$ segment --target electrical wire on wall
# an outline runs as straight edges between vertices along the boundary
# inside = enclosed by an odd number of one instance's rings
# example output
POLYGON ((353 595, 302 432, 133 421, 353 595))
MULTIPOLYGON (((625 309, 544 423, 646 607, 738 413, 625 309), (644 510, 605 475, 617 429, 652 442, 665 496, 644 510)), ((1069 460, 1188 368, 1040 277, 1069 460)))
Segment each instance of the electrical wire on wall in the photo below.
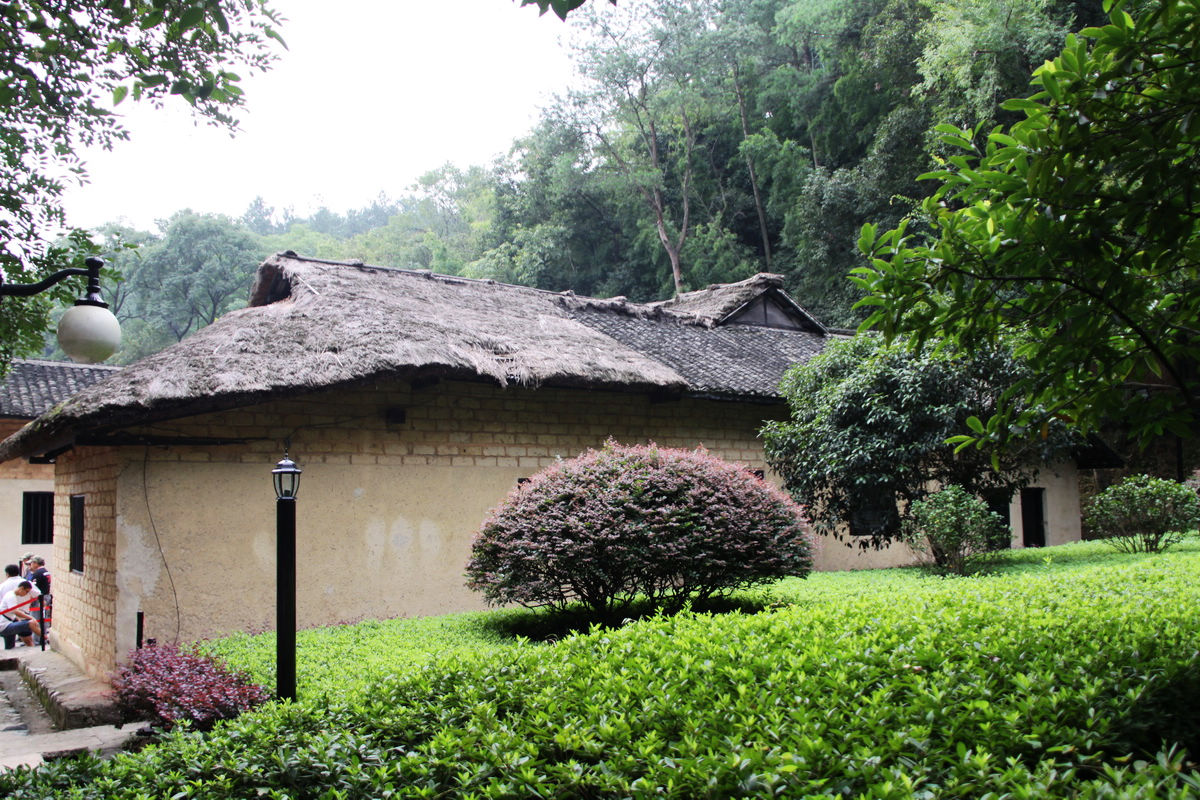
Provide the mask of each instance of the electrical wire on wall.
MULTIPOLYGON (((166 572, 173 599, 176 621, 174 641, 179 642, 182 628, 181 607, 171 568, 164 551, 151 506, 148 485, 148 469, 150 445, 145 445, 144 450, 142 472, 143 496, 147 518, 164 568, 166 572)), ((290 449, 293 436, 302 431, 331 427, 344 427, 349 424, 374 417, 374 413, 343 417, 326 423, 313 424, 297 426, 285 438, 283 443, 285 451, 290 449)), ((159 426, 157 431, 175 433, 173 430, 159 426)), ((258 440, 266 440, 265 436, 258 440)))
POLYGON ((149 498, 147 473, 149 449, 148 445, 144 450, 142 477, 144 501, 148 520, 157 545, 161 560, 166 571, 174 602, 176 622, 174 641, 178 645, 181 633, 181 609, 178 596, 170 567, 164 553, 153 515, 149 498))

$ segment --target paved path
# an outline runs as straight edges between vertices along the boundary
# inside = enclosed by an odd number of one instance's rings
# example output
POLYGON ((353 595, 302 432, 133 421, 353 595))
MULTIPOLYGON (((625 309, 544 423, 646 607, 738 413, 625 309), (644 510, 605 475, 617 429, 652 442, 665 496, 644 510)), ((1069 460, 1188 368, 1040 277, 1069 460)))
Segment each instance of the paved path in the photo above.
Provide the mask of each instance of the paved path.
POLYGON ((0 769, 8 769, 20 766, 35 766, 49 759, 75 755, 90 751, 105 755, 120 751, 134 734, 134 727, 127 726, 119 729, 111 725, 99 726, 41 734, 30 734, 24 731, 0 731, 0 769))
POLYGON ((114 726, 115 714, 107 686, 102 682, 87 678, 67 659, 51 651, 19 648, 0 654, 0 769, 36 765, 45 760, 92 751, 108 755, 120 749, 135 735, 138 725, 134 724, 119 729, 114 726))

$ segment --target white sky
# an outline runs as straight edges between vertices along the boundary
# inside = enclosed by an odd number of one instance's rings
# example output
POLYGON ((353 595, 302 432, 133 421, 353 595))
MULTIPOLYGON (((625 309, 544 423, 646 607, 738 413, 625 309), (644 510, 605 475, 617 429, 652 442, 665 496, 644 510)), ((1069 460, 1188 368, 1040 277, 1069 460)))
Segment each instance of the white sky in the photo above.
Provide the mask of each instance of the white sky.
POLYGON ((512 0, 275 0, 274 4, 288 20, 280 30, 289 47, 269 74, 241 77, 247 104, 238 136, 194 123, 184 104, 161 112, 127 101, 118 108, 132 137, 111 152, 95 151, 86 156, 91 183, 68 190, 65 200, 69 224, 88 228, 119 219, 153 231, 155 221, 183 208, 239 216, 257 194, 278 210, 289 207, 302 216, 323 205, 340 212, 369 204, 381 191, 398 197, 422 174, 449 161, 463 167, 487 164, 535 124, 538 108, 567 86, 572 72, 564 47, 568 26, 550 12, 539 18, 536 6, 521 8, 512 0))

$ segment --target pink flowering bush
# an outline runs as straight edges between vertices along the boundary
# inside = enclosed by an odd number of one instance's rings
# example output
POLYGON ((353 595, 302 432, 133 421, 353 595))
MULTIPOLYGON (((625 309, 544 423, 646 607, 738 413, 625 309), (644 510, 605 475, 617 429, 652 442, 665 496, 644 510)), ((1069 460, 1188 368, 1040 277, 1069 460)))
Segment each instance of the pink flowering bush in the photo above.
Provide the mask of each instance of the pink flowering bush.
POLYGON ((186 721, 201 730, 210 730, 218 720, 230 719, 267 701, 271 697, 266 689, 252 682, 243 674, 231 671, 213 658, 172 645, 151 644, 132 652, 129 662, 120 668, 113 683, 122 720, 149 719, 157 726, 168 729, 186 721))
POLYGON ((512 603, 563 610, 576 601, 603 616, 624 608, 639 595, 660 606, 679 607, 689 598, 701 601, 726 592, 788 576, 805 576, 811 570, 812 538, 801 508, 789 497, 742 468, 701 452, 609 443, 602 448, 559 463, 533 476, 493 510, 477 535, 467 567, 468 585, 493 604, 512 603))

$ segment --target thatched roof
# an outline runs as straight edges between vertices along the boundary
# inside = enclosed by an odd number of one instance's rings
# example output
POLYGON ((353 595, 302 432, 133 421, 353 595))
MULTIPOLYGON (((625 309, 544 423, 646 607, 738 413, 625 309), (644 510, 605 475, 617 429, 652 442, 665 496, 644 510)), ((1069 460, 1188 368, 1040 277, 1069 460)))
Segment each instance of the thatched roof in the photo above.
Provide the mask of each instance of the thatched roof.
POLYGON ((0 383, 0 417, 23 419, 32 419, 42 414, 61 401, 119 370, 121 367, 38 360, 15 359, 11 364, 9 371, 0 383))
POLYGON ((701 290, 680 294, 674 298, 649 305, 680 314, 689 314, 710 325, 718 325, 737 317, 739 313, 765 294, 769 296, 804 329, 814 332, 824 332, 824 327, 813 317, 783 291, 784 276, 771 273, 760 273, 742 281, 728 284, 713 284, 701 290))
MULTIPOLYGON (((730 303, 684 303, 673 310, 669 304, 635 304, 620 299, 604 300, 416 271, 304 258, 289 252, 270 257, 259 269, 247 308, 230 313, 177 344, 129 366, 101 386, 87 388, 0 445, 0 460, 43 452, 71 443, 82 430, 94 435, 137 424, 247 405, 278 397, 393 378, 408 379, 430 376, 486 379, 501 385, 584 387, 701 395, 773 401, 783 369, 820 351, 824 333, 719 324, 730 303)), ((775 286, 773 275, 731 285, 731 292, 745 299, 775 286)))

